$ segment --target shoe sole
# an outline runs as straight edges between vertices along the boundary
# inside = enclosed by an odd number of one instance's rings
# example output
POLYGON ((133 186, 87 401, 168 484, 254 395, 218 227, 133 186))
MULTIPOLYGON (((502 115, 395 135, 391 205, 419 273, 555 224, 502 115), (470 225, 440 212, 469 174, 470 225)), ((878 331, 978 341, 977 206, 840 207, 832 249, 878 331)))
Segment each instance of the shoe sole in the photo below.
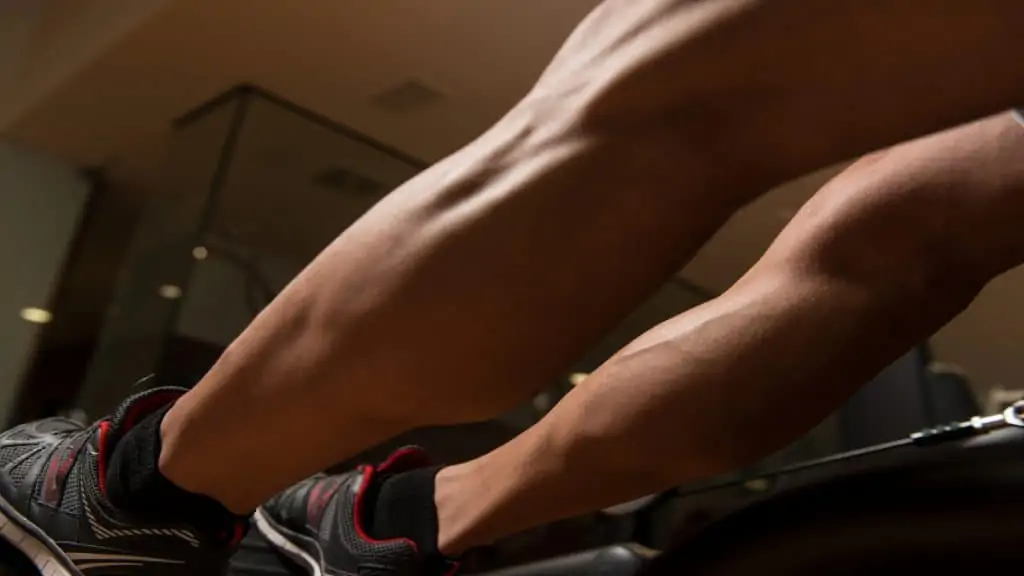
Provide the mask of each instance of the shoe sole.
POLYGON ((75 568, 71 561, 52 540, 30 521, 18 512, 4 499, 0 496, 0 536, 22 553, 36 566, 42 576, 83 576, 81 572, 75 568))
MULTIPOLYGON (((230 560, 228 571, 224 576, 308 576, 309 569, 282 553, 277 546, 272 545, 259 530, 251 528, 230 560)), ((0 569, 0 576, 4 574, 0 569)))
POLYGON ((290 559, 308 568, 310 576, 323 576, 320 560, 316 558, 293 543, 277 524, 272 520, 259 507, 252 517, 253 524, 269 543, 290 559))

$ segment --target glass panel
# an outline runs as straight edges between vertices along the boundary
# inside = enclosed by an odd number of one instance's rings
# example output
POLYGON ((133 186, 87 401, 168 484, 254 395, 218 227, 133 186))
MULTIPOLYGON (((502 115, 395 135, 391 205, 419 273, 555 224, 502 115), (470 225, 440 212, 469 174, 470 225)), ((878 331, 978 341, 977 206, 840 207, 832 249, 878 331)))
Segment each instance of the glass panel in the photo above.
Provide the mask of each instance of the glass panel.
MULTIPOLYGON (((262 308, 329 243, 384 196, 418 173, 421 163, 260 91, 240 89, 174 133, 167 165, 166 189, 156 198, 140 226, 79 405, 94 414, 107 410, 128 392, 135 380, 155 372, 163 382, 193 385, 262 308)), ((646 329, 704 301, 709 296, 682 282, 673 282, 664 287, 576 364, 575 373, 588 373, 646 329)), ((572 387, 566 378, 538 397, 500 419, 500 425, 518 431, 534 423, 572 387)))
POLYGON ((168 361, 164 370, 192 383, 198 379, 216 356, 289 281, 325 247, 373 205, 419 171, 419 165, 340 128, 305 114, 287 104, 256 95, 248 104, 245 123, 224 185, 212 199, 201 242, 205 257, 193 268, 173 327, 172 362, 168 361))
POLYGON ((419 163, 280 100, 252 89, 241 88, 207 106, 173 134, 166 169, 165 188, 157 194, 139 227, 79 403, 90 414, 102 413, 130 391, 131 383, 154 372, 167 383, 194 384, 242 329, 314 256, 377 201, 419 171, 419 163))
POLYGON ((160 189, 153 191, 154 197, 140 221, 119 280, 116 295, 109 309, 93 360, 80 394, 79 404, 89 417, 105 413, 126 395, 137 380, 157 371, 164 350, 167 334, 194 261, 192 253, 199 237, 207 201, 213 191, 232 128, 240 120, 244 99, 235 98, 224 102, 174 132, 170 140, 160 189))

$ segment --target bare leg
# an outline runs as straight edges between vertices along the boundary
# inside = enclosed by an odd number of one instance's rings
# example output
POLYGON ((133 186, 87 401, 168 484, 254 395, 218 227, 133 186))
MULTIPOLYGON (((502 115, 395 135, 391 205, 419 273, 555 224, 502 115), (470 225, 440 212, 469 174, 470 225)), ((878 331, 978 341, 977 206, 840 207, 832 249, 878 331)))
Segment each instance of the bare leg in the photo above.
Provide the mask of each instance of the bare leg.
MULTIPOLYGON (((1016 0, 935 0, 924 10, 917 0, 707 0, 608 0, 578 28, 529 96, 487 134, 399 189, 343 234, 242 334, 198 387, 179 401, 163 421, 161 471, 181 487, 214 497, 236 511, 247 511, 283 487, 366 446, 413 426, 485 418, 511 406, 549 383, 588 346, 686 262, 700 245, 741 205, 775 183, 821 165, 938 128, 1008 108, 1024 91, 1019 65, 1024 52, 1024 4, 1016 0)), ((634 350, 603 372, 630 372, 653 352, 634 350)), ((738 305, 739 296, 729 296, 719 306, 738 305)))
POLYGON ((743 467, 792 441, 821 420, 860 385, 906 349, 923 340, 961 311, 988 280, 1024 260, 1024 163, 1024 128, 1007 113, 904 145, 864 159, 831 181, 804 207, 755 267, 724 295, 659 326, 624 349, 566 397, 542 422, 505 446, 477 460, 442 470, 436 479, 441 549, 452 554, 521 529, 659 491, 700 477, 743 467))

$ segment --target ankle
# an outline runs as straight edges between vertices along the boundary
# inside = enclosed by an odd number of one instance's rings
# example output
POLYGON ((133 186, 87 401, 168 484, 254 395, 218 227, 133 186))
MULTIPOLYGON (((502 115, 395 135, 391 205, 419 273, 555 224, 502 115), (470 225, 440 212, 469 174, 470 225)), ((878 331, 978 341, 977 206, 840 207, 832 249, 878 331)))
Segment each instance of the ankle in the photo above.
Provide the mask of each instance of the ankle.
POLYGON ((207 497, 217 502, 233 514, 240 516, 249 516, 260 503, 253 503, 246 499, 242 490, 231 490, 231 486, 226 486, 224 480, 210 475, 211 465, 188 449, 188 443, 182 441, 182 421, 177 417, 179 413, 173 407, 163 418, 159 431, 162 444, 157 465, 160 474, 175 485, 186 491, 207 497))
POLYGON ((487 488, 481 485, 479 476, 475 473, 475 461, 442 468, 435 477, 435 503, 438 521, 437 547, 444 556, 451 558, 457 557, 474 547, 490 543, 483 528, 484 509, 476 503, 481 503, 487 488))
POLYGON ((163 520, 181 521, 193 527, 200 533, 231 541, 237 538, 239 529, 243 529, 247 515, 234 514, 217 501, 205 495, 190 491, 166 476, 160 469, 159 462, 162 449, 160 427, 168 407, 164 407, 151 413, 132 425, 121 437, 113 439, 111 455, 101 463, 104 473, 102 486, 110 503, 137 516, 163 520))

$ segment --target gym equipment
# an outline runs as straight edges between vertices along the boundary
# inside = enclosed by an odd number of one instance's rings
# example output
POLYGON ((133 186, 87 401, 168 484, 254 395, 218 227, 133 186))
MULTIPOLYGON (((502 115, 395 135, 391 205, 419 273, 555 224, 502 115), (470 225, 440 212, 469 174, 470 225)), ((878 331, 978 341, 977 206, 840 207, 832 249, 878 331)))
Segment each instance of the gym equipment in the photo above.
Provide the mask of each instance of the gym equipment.
MULTIPOLYGON (((1018 402, 998 414, 927 429, 898 441, 781 469, 757 477, 766 488, 758 501, 723 516, 654 559, 655 552, 633 544, 623 544, 490 572, 489 576, 546 576, 554 574, 620 576, 787 574, 861 575, 871 570, 887 574, 899 572, 1020 570, 1024 529, 1024 402, 1018 402)), ((232 562, 230 576, 306 576, 305 572, 276 554, 253 530, 232 562)), ((36 576, 34 566, 18 564, 20 556, 0 547, 0 576, 36 576)), ((677 494, 673 500, 691 502, 751 483, 750 478, 677 494)))
MULTIPOLYGON (((661 555, 635 544, 623 544, 489 572, 487 576, 535 576, 574 575, 631 576, 781 574, 861 575, 868 569, 892 574, 899 570, 914 574, 943 569, 978 570, 1020 569, 1019 551, 1024 539, 1024 401, 997 414, 924 430, 897 441, 781 469, 759 476, 768 487, 759 501, 727 515, 661 555)), ((255 542, 237 557, 232 576, 262 575, 303 576, 255 542), (245 568, 244 553, 258 560, 245 568)), ((696 500, 713 493, 752 484, 749 478, 678 494, 677 500, 696 500)))
POLYGON ((872 570, 887 574, 965 571, 1020 570, 1019 553, 1024 537, 1024 403, 1018 403, 1002 413, 926 430, 900 441, 781 470, 768 476, 774 481, 776 494, 719 520, 655 560, 644 574, 654 576, 684 574, 692 576, 759 574, 800 574, 859 575, 872 570))
POLYGON ((638 573, 657 556, 657 552, 635 544, 621 544, 595 550, 587 551, 515 567, 482 573, 481 576, 564 576, 568 575, 591 576, 630 576, 638 573))

